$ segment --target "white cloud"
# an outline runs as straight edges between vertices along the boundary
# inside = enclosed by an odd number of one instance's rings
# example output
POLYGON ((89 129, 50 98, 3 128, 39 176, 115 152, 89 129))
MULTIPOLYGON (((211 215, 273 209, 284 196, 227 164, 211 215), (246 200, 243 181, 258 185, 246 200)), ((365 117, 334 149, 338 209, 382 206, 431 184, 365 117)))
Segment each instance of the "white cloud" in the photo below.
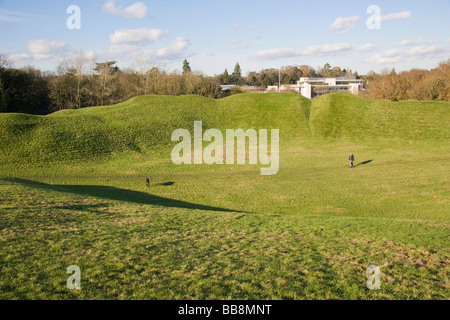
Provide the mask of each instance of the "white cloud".
POLYGON ((436 54, 441 53, 445 50, 441 47, 437 46, 417 46, 408 50, 407 53, 412 56, 425 56, 431 54, 436 54))
POLYGON ((335 44, 327 44, 321 45, 309 46, 303 49, 286 48, 272 49, 262 50, 257 52, 254 56, 255 58, 264 59, 268 59, 287 58, 305 56, 325 56, 341 54, 348 52, 354 51, 358 51, 367 52, 376 50, 380 45, 368 44, 357 46, 351 45, 347 43, 337 43, 335 44))
POLYGON ((188 51, 188 47, 192 44, 189 40, 183 37, 178 37, 173 41, 172 41, 168 47, 157 49, 145 49, 142 43, 132 44, 127 43, 115 44, 111 45, 109 52, 115 58, 118 56, 122 56, 126 58, 144 56, 153 61, 161 60, 165 61, 181 59, 182 58, 186 58, 193 55, 192 53, 188 51))
POLYGON ((117 7, 115 6, 114 1, 115 0, 110 0, 104 4, 103 9, 104 12, 108 12, 112 14, 112 15, 116 15, 128 18, 131 18, 142 19, 147 17, 147 9, 146 5, 142 2, 137 2, 125 8, 121 7, 123 6, 117 7))
POLYGON ((330 30, 331 31, 336 33, 343 34, 347 33, 354 27, 354 23, 352 23, 356 21, 360 18, 357 16, 354 16, 350 17, 342 17, 344 18, 339 17, 329 26, 330 30))
POLYGON ((415 40, 404 40, 398 43, 397 46, 412 46, 427 45, 438 44, 439 42, 439 40, 428 40, 419 39, 415 40))
POLYGON ((337 43, 335 44, 328 44, 317 46, 310 46, 306 47, 303 51, 304 55, 316 55, 320 56, 334 54, 343 52, 347 51, 351 51, 353 47, 347 43, 337 43))
POLYGON ((111 45, 109 51, 111 54, 116 55, 122 55, 136 52, 140 50, 140 47, 136 45, 126 44, 119 44, 117 45, 111 45))
POLYGON ((97 56, 97 53, 93 51, 90 51, 85 54, 85 55, 87 59, 92 60, 96 60, 97 56))
POLYGON ((68 52, 65 56, 65 58, 75 60, 81 57, 86 60, 90 61, 94 61, 97 60, 98 56, 98 54, 97 53, 93 51, 89 51, 85 53, 81 50, 82 51, 74 51, 68 52))
POLYGON ((28 54, 24 53, 19 53, 21 54, 13 54, 9 56, 10 58, 14 60, 19 59, 27 59, 31 57, 28 54))
POLYGON ((55 40, 51 41, 46 39, 41 39, 37 40, 29 40, 27 48, 32 55, 35 60, 43 60, 57 58, 67 50, 67 44, 63 42, 59 42, 55 40))
POLYGON ((379 64, 398 63, 396 62, 404 61, 419 60, 424 59, 428 57, 436 58, 437 57, 444 57, 450 54, 450 49, 439 46, 433 45, 431 46, 416 46, 409 49, 404 50, 398 49, 391 49, 378 54, 372 55, 365 60, 370 63, 379 64))
POLYGON ((271 49, 261 50, 257 52, 254 56, 257 58, 264 59, 273 59, 282 58, 295 57, 304 55, 302 50, 298 49, 288 48, 281 48, 277 49, 271 49))
POLYGON ((381 17, 381 22, 394 20, 401 19, 410 18, 411 16, 411 12, 409 11, 403 11, 401 12, 395 13, 391 13, 387 15, 382 15, 381 17))
POLYGON ((8 57, 11 61, 11 62, 20 64, 24 63, 28 63, 30 58, 31 58, 29 54, 25 53, 20 53, 18 54, 12 54, 8 55, 8 57))
POLYGON ((7 55, 13 63, 21 65, 34 64, 39 61, 47 60, 53 63, 59 63, 65 59, 71 59, 75 58, 81 54, 83 54, 85 58, 92 61, 98 56, 94 51, 90 51, 85 54, 80 51, 76 51, 69 47, 66 43, 57 41, 55 40, 39 39, 37 40, 29 40, 28 43, 26 52, 17 53, 7 52, 7 55))
POLYGON ((367 58, 366 61, 370 63, 381 64, 392 63, 399 62, 402 58, 402 51, 397 49, 392 49, 385 51, 382 53, 373 55, 367 58))
POLYGON ((374 51, 382 46, 379 44, 366 44, 364 45, 363 45, 355 47, 355 50, 361 52, 367 52, 374 51))
POLYGON ((156 51, 155 56, 161 59, 166 60, 172 60, 180 58, 184 58, 190 55, 187 51, 186 49, 191 45, 191 42, 187 39, 183 37, 177 37, 170 45, 169 47, 160 49, 156 51))
POLYGON ((175 60, 181 58, 186 58, 192 54, 187 50, 191 43, 186 37, 178 37, 169 44, 169 46, 158 49, 150 49, 146 47, 156 41, 165 38, 170 34, 169 30, 153 29, 148 29, 142 28, 140 29, 136 29, 118 30, 113 34, 110 35, 111 47, 110 45, 109 54, 115 58, 120 57, 126 60, 135 57, 144 56, 153 61, 166 61, 175 60))
POLYGON ((148 29, 142 28, 140 29, 135 29, 117 30, 114 34, 110 35, 110 39, 111 43, 116 44, 142 44, 140 45, 148 44, 154 41, 167 37, 170 33, 169 30, 153 29, 148 29))

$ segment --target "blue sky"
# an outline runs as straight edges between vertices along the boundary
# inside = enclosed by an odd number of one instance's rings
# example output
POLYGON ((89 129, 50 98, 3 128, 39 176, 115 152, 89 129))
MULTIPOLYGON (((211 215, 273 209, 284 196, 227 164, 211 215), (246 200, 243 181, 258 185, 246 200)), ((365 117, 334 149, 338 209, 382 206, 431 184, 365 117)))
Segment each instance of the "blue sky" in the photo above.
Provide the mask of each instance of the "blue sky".
POLYGON ((164 66, 170 71, 181 68, 183 59, 188 59, 193 70, 197 70, 210 75, 222 73, 225 68, 232 71, 236 62, 240 63, 244 73, 272 67, 307 64, 315 68, 326 63, 351 69, 363 74, 371 70, 378 72, 385 68, 395 68, 399 71, 414 68, 433 68, 441 61, 450 59, 450 0, 414 1, 357 1, 351 0, 329 1, 301 1, 293 0, 289 2, 241 0, 175 0, 145 1, 127 0, 17 1, 0 0, 0 27, 1 33, 0 54, 9 56, 15 66, 33 65, 45 70, 55 70, 60 62, 81 50, 90 57, 96 55, 98 61, 117 60, 120 67, 136 67, 139 61, 143 64, 164 66), (81 29, 69 30, 65 24, 70 15, 66 12, 69 5, 77 5, 81 12, 81 29), (369 29, 366 24, 374 12, 366 13, 370 5, 376 5, 380 11, 380 28, 369 29))

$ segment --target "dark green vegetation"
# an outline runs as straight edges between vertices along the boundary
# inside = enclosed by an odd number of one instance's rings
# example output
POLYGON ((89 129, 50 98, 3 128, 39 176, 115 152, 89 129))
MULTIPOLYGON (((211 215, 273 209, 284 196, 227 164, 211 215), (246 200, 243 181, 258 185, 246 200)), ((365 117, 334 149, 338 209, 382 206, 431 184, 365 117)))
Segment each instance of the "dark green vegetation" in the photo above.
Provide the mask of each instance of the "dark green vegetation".
POLYGON ((450 218, 448 209, 450 152, 449 103, 370 101, 346 94, 331 94, 312 101, 295 94, 241 94, 218 100, 194 96, 142 96, 118 105, 63 111, 46 116, 0 114, 0 237, 1 249, 0 298, 119 299, 139 298, 150 299, 329 299, 449 299, 450 218), (203 128, 280 129, 280 172, 274 176, 260 176, 260 165, 206 165, 174 166, 170 160, 171 134, 177 128, 193 129, 194 120, 203 120, 203 128), (380 266, 382 274, 381 290, 371 291, 366 288, 366 270, 371 264, 380 266), (71 265, 81 266, 82 291, 68 290, 66 268, 71 265), (348 169, 347 157, 351 151, 356 155, 355 168, 348 169), (145 185, 145 177, 150 177, 150 188, 145 185))

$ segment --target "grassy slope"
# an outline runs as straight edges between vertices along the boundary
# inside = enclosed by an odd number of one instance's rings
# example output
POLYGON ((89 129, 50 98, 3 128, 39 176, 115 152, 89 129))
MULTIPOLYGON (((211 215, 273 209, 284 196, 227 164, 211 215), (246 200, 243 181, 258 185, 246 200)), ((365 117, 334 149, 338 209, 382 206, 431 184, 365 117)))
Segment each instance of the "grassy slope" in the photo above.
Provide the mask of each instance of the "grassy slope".
POLYGON ((283 138, 304 134, 307 129, 307 113, 309 102, 297 95, 287 95, 280 99, 274 94, 268 95, 237 95, 221 100, 214 100, 196 96, 171 97, 167 96, 148 96, 138 97, 124 103, 114 106, 88 108, 80 110, 68 110, 57 112, 46 117, 17 114, 0 114, 0 134, 3 138, 0 143, 2 154, 1 162, 41 162, 74 159, 88 159, 117 152, 146 150, 158 146, 167 146, 171 144, 170 138, 173 131, 178 128, 186 128, 192 130, 194 121, 202 119, 204 128, 217 128, 221 129, 232 128, 283 128, 281 134, 283 138))
POLYGON ((313 101, 311 120, 311 130, 314 136, 337 138, 351 138, 358 141, 377 140, 400 140, 407 141, 426 140, 446 142, 450 137, 450 128, 448 124, 449 110, 449 103, 410 101, 393 102, 384 100, 371 101, 349 94, 342 93, 325 95, 313 101))
POLYGON ((1 154, 0 163, 33 163, 74 159, 88 159, 117 152, 132 151, 144 151, 157 146, 169 146, 171 132, 178 128, 192 129, 194 120, 202 120, 204 128, 281 128, 282 141, 289 141, 296 137, 309 137, 311 131, 313 138, 346 138, 356 141, 385 140, 398 141, 415 141, 420 140, 447 141, 450 136, 450 129, 448 125, 448 103, 405 101, 401 102, 379 101, 369 101, 347 94, 334 94, 326 95, 311 102, 295 94, 278 95, 274 94, 242 94, 219 100, 213 100, 197 96, 170 97, 166 96, 142 96, 115 106, 96 107, 79 110, 64 110, 45 117, 19 114, 0 114, 0 146, 1 154))
POLYGON ((367 101, 350 95, 332 94, 310 101, 294 94, 243 94, 216 101, 195 96, 175 97, 139 97, 120 105, 59 112, 49 116, 0 115, 1 145, 0 175, 1 251, 0 298, 239 298, 243 299, 360 298, 448 298, 450 219, 448 213, 449 184, 449 103, 367 101), (177 128, 192 129, 194 120, 203 120, 204 127, 229 128, 281 128, 281 171, 274 177, 259 176, 259 166, 174 166, 170 160, 170 133, 177 128), (83 291, 70 293, 65 287, 65 267, 78 264, 83 272, 83 291), (382 267, 382 290, 375 292, 365 289, 365 271, 371 263, 382 267), (357 164, 372 160, 351 170, 347 169, 346 157, 350 150, 356 154, 357 164), (46 164, 40 154, 49 155, 46 160, 73 158, 70 162, 46 164), (148 175, 153 185, 148 190, 143 182, 148 175))

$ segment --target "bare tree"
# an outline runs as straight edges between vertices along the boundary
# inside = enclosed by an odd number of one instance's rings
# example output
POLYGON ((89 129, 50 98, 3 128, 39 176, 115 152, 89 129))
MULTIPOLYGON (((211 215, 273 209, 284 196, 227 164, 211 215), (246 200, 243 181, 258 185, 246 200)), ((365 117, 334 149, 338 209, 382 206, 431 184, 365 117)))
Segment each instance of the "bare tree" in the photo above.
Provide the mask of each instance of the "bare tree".
POLYGON ((12 62, 10 58, 4 55, 1 55, 0 53, 0 69, 7 68, 13 67, 12 66, 12 62))
POLYGON ((75 96, 75 103, 77 109, 82 107, 83 82, 91 72, 92 64, 92 56, 91 58, 87 55, 80 51, 69 58, 63 61, 62 66, 66 73, 72 73, 75 77, 76 81, 75 96))
POLYGON ((133 68, 138 74, 140 78, 142 93, 147 96, 149 87, 150 77, 149 71, 151 70, 153 63, 151 60, 141 55, 139 55, 133 64, 133 68))
POLYGON ((110 86, 110 84, 114 78, 117 71, 118 71, 118 67, 114 66, 116 63, 116 61, 109 61, 102 63, 96 63, 95 71, 97 72, 100 85, 100 98, 101 106, 103 106, 105 102, 105 97, 111 94, 112 89, 110 86))

